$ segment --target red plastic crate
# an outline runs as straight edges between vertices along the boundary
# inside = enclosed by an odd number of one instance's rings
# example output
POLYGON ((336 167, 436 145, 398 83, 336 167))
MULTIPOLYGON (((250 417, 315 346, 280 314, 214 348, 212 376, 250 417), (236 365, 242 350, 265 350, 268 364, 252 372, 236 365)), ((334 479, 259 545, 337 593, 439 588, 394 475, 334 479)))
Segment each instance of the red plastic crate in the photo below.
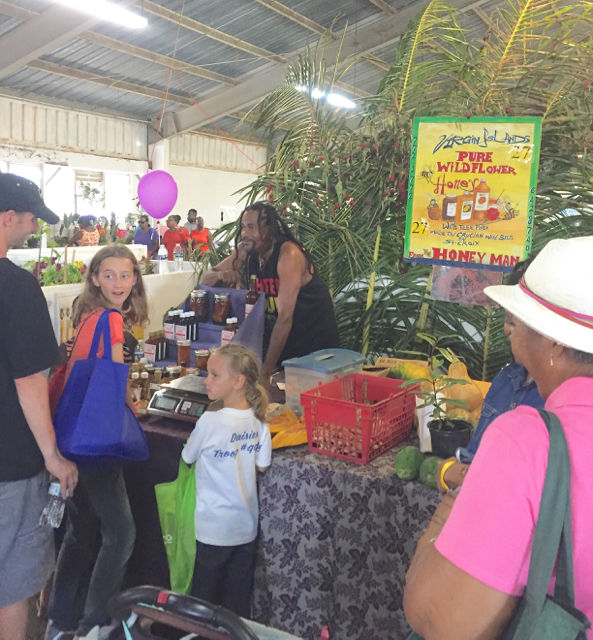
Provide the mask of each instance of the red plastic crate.
POLYGON ((409 388, 400 388, 404 381, 362 374, 352 374, 301 394, 301 403, 304 407, 309 447, 310 451, 364 464, 374 459, 404 440, 411 431, 415 407, 415 394, 410 393, 409 388))

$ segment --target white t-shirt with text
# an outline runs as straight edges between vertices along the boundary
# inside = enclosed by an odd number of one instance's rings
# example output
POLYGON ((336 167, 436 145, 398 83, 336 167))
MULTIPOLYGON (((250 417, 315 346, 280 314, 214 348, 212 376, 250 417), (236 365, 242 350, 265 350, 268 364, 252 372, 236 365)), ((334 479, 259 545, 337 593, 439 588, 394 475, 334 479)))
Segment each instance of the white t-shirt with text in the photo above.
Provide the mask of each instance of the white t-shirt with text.
POLYGON ((183 460, 189 464, 196 463, 195 473, 197 494, 195 520, 196 539, 203 543, 218 546, 236 546, 253 541, 257 536, 259 514, 256 475, 256 467, 265 468, 271 464, 271 438, 268 424, 258 421, 251 409, 244 410, 225 408, 217 411, 204 413, 197 423, 182 453, 183 460))

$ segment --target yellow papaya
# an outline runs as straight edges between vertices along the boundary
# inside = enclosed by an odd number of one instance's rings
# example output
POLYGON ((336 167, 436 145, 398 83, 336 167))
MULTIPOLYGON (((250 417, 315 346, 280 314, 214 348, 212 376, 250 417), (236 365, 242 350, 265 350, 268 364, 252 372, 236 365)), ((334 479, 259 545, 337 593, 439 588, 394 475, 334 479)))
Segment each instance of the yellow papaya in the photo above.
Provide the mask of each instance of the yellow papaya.
POLYGON ((300 445, 308 443, 307 430, 306 428, 302 423, 298 422, 278 433, 272 438, 272 449, 277 449, 283 447, 300 445))
MULTIPOLYGON (((468 374, 466 366, 463 362, 458 361, 449 365, 448 378, 464 379, 469 382, 466 384, 456 384, 443 390, 445 396, 449 399, 453 399, 462 401, 466 403, 465 409, 470 413, 477 409, 481 409, 483 398, 482 394, 479 388, 471 379, 468 374)), ((447 408, 448 412, 452 411, 457 407, 453 404, 447 402, 447 408)))
POLYGON ((430 379, 430 375, 427 368, 411 362, 404 362, 402 361, 390 369, 388 377, 405 380, 410 380, 423 378, 426 379, 430 379))

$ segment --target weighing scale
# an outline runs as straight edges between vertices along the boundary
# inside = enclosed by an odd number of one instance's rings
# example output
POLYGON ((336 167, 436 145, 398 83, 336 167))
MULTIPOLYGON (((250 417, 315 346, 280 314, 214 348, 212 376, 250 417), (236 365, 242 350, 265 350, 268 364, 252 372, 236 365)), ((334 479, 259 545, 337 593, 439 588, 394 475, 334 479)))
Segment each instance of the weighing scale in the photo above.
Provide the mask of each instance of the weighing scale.
POLYGON ((147 414, 193 423, 206 411, 210 403, 207 393, 203 377, 192 375, 182 377, 162 386, 161 390, 155 393, 150 401, 147 410, 147 414))

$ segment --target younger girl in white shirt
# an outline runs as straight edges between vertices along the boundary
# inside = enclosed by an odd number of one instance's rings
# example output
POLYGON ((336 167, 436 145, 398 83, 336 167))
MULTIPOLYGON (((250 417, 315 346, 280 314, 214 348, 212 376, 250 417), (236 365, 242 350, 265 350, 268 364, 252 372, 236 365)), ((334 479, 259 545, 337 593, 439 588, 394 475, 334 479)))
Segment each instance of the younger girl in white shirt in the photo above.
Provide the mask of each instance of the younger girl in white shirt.
POLYGON ((216 605, 221 605, 243 617, 250 617, 256 541, 258 530, 258 504, 256 470, 264 471, 271 463, 271 436, 265 417, 267 393, 257 385, 259 369, 255 354, 242 345, 230 343, 215 351, 208 361, 208 375, 205 382, 209 398, 221 407, 217 411, 207 411, 198 421, 182 453, 183 460, 189 464, 196 463, 195 475, 197 492, 195 522, 197 549, 193 582, 191 594, 216 605))

